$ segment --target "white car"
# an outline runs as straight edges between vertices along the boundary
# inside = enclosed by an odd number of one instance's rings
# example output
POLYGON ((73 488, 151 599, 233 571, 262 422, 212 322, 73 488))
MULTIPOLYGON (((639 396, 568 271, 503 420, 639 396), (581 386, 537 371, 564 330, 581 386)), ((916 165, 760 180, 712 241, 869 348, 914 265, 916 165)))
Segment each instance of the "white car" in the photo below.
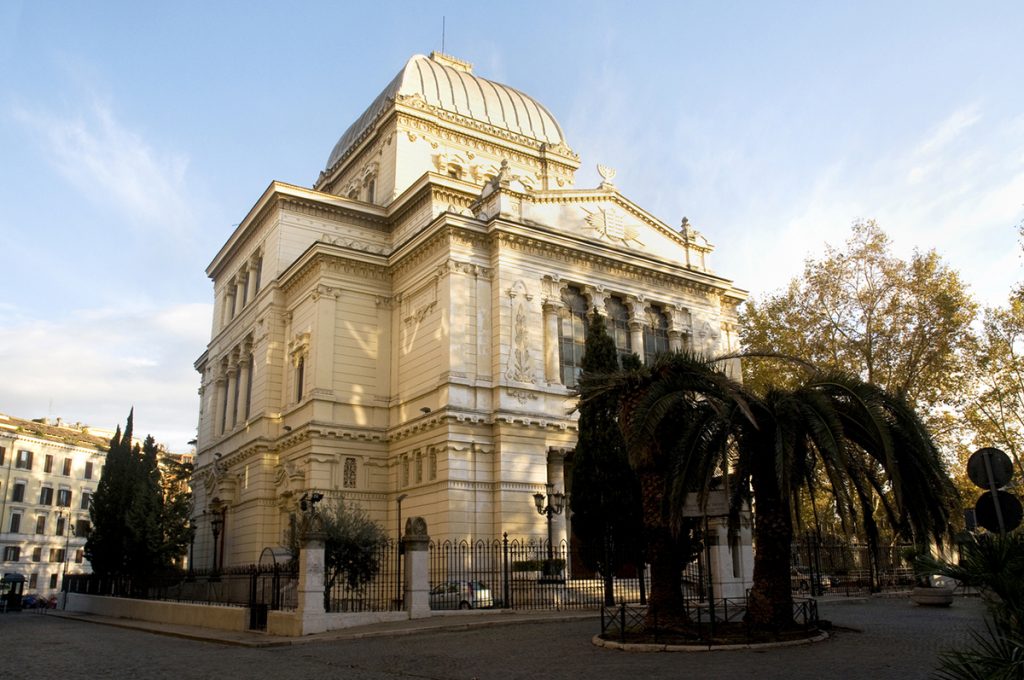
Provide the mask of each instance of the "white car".
POLYGON ((436 586, 429 592, 429 604, 431 609, 464 609, 487 608, 493 607, 494 603, 491 593, 485 584, 480 581, 447 581, 436 586))

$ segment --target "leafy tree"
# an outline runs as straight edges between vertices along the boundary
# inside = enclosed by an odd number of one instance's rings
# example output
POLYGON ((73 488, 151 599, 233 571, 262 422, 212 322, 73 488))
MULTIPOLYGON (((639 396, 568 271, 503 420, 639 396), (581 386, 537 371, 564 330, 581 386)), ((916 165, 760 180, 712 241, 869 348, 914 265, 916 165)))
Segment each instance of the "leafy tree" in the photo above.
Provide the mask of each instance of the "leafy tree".
MULTIPOLYGON (((585 394, 579 406, 579 434, 573 457, 570 502, 573 515, 572 524, 574 532, 581 544, 581 556, 587 567, 600 571, 604 577, 606 605, 614 605, 613 574, 627 563, 634 563, 642 570, 642 525, 639 484, 629 464, 622 435, 617 424, 615 399, 607 396, 586 399, 585 394)), ((619 367, 617 352, 602 316, 595 311, 590 320, 582 363, 582 377, 616 371, 619 367)))
MULTIPOLYGON (((319 511, 318 515, 325 535, 325 599, 336 583, 341 582, 354 589, 371 580, 379 571, 380 548, 387 540, 386 532, 381 526, 369 518, 368 514, 359 506, 339 502, 319 511)), ((293 525, 289 530, 288 546, 294 560, 298 558, 302 538, 301 533, 308 527, 298 528, 293 525)), ((308 525, 308 516, 304 524, 308 525)))
POLYGON ((979 446, 995 446, 1006 451, 1014 461, 1020 473, 1024 475, 1021 458, 1024 452, 1024 342, 1024 289, 1014 292, 1006 308, 990 308, 985 311, 982 328, 975 352, 977 367, 978 388, 965 413, 974 433, 975 444, 979 446))
MULTIPOLYGON (((844 249, 829 247, 821 260, 807 260, 802 278, 794 279, 783 292, 748 301, 741 314, 741 340, 750 353, 774 353, 802 359, 823 368, 847 372, 905 399, 924 416, 934 434, 945 443, 953 442, 958 434, 949 428, 956 422, 943 413, 957 409, 969 391, 971 331, 976 306, 956 271, 948 267, 934 251, 915 252, 908 261, 892 255, 890 239, 873 220, 856 222, 844 249)), ((791 363, 744 362, 744 382, 755 389, 797 383, 802 379, 801 370, 791 363)))
POLYGON ((194 528, 191 525, 192 495, 188 485, 193 469, 192 463, 180 461, 168 456, 161 461, 162 471, 161 475, 163 499, 162 532, 164 539, 164 548, 169 562, 180 564, 181 559, 187 552, 194 528))

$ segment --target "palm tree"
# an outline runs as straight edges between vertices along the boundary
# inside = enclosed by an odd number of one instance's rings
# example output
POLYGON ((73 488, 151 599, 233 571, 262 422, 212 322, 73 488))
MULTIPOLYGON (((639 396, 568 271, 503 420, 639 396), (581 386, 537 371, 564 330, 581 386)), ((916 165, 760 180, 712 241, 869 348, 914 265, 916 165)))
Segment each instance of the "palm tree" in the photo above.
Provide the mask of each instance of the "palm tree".
MULTIPOLYGON (((793 618, 789 566, 791 542, 801 494, 829 493, 846 527, 859 519, 870 542, 877 540, 874 512, 877 503, 887 520, 896 530, 939 539, 948 527, 950 500, 955 493, 936 449, 921 421, 903 400, 849 375, 812 373, 794 389, 770 389, 756 396, 723 374, 711 359, 679 353, 663 357, 651 367, 595 380, 588 386, 592 394, 610 390, 620 396, 620 421, 629 449, 630 462, 644 486, 645 520, 679 529, 683 526, 682 499, 685 493, 708 488, 714 475, 728 476, 733 518, 746 501, 753 501, 755 558, 753 580, 747 613, 750 623, 775 628, 791 625, 793 618), (648 508, 647 499, 661 486, 662 506, 648 508)), ((661 590, 652 583, 652 607, 661 590)))

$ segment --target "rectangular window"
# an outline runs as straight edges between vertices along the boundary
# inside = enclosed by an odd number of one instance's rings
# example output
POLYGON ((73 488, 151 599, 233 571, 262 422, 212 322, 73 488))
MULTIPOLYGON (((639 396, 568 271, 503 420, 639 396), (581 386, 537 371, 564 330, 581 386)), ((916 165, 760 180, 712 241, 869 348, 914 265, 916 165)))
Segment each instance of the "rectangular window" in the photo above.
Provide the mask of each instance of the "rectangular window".
POLYGON ((52 455, 46 454, 44 460, 44 473, 52 473, 53 463, 54 460, 52 455))
POLYGON ((34 589, 38 587, 38 574, 32 573, 29 578, 29 588, 34 589))
POLYGON ((71 505, 72 493, 70 489, 65 489, 63 488, 58 490, 57 499, 57 505, 61 507, 70 507, 71 505))
POLYGON ((355 488, 357 479, 357 462, 355 458, 351 457, 347 457, 344 462, 343 479, 343 488, 355 488))
POLYGON ((85 469, 84 478, 90 481, 93 477, 93 462, 85 462, 85 469))
POLYGON ((14 513, 11 517, 9 528, 10 533, 20 533, 21 513, 14 513))
POLYGON ((422 467, 422 453, 418 451, 415 453, 414 468, 414 478, 416 483, 421 483, 422 481, 423 470, 422 467))
POLYGON ((4 561, 19 561, 20 557, 20 547, 16 546, 6 546, 4 548, 3 557, 4 561))
POLYGON ((40 489, 39 505, 53 505, 53 488, 51 487, 45 486, 40 489))
POLYGON ((401 458, 401 483, 403 487, 409 485, 409 459, 408 455, 403 455, 401 458))
POLYGON ((63 562, 65 552, 63 548, 51 548, 49 558, 50 556, 49 562, 63 562))
POLYGON ((12 496, 12 502, 24 502, 24 498, 26 486, 24 482, 16 482, 13 487, 12 496))
POLYGON ((437 477, 437 449, 431 449, 429 453, 429 478, 434 481, 437 477))
POLYGON ((56 536, 63 536, 64 534, 66 519, 62 516, 57 517, 56 532, 56 536))
POLYGON ((84 557, 84 549, 77 549, 75 555, 75 563, 79 564, 83 563, 84 557))
POLYGON ((15 467, 19 469, 31 470, 32 464, 33 452, 26 450, 19 450, 17 455, 15 467))
POLYGON ((82 510, 87 510, 90 508, 92 493, 90 492, 83 492, 82 496, 81 507, 82 510))
POLYGON ((62 474, 65 476, 71 476, 72 470, 72 458, 65 458, 63 461, 63 467, 62 474))
POLYGON ((35 531, 36 535, 41 535, 45 534, 46 524, 46 516, 38 516, 35 531))
POLYGON ((5 461, 5 454, 6 452, 5 447, 0 447, 0 466, 4 465, 5 461))
POLYGON ((296 369, 296 401, 300 401, 303 394, 304 384, 304 357, 300 357, 296 369))
POLYGON ((42 547, 36 547, 33 549, 32 558, 32 562, 39 562, 41 559, 41 553, 42 547))
POLYGON ((53 573, 50 577, 50 588, 53 589, 57 587, 57 583, 58 575, 57 573, 53 573))
POLYGON ((90 520, 80 519, 76 521, 74 529, 74 535, 80 537, 88 537, 91 530, 90 520))

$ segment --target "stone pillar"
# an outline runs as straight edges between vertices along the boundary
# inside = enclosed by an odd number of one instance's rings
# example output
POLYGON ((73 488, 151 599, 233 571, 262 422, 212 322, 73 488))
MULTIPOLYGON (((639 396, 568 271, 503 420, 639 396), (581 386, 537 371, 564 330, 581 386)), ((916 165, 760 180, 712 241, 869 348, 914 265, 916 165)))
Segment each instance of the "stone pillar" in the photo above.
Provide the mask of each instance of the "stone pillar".
POLYGON ((544 356, 545 380, 550 384, 560 383, 561 379, 559 368, 559 347, 558 314, 561 304, 549 299, 543 303, 544 328, 544 356))
POLYGON ((220 435, 224 433, 226 426, 226 416, 227 378, 226 373, 223 372, 216 377, 215 402, 213 410, 213 431, 215 435, 220 435))
POLYGON ((228 365, 226 376, 226 406, 225 431, 229 431, 233 429, 235 425, 236 407, 236 395, 238 379, 237 364, 233 358, 228 365))
POLYGON ((405 588, 404 603, 410 619, 429 617, 431 613, 429 602, 429 568, 428 559, 429 537, 425 520, 418 516, 407 519, 403 538, 405 567, 405 588))
POLYGON ((236 315, 241 312, 245 304, 244 291, 245 282, 241 273, 235 278, 235 313, 236 315))
MULTIPOLYGON (((249 411, 249 401, 251 397, 250 392, 248 387, 249 383, 250 359, 251 355, 248 351, 243 353, 239 360, 238 383, 237 389, 239 396, 238 400, 239 406, 238 412, 241 414, 241 420, 244 421, 248 419, 249 411)), ((238 416, 236 412, 236 421, 238 416)))
POLYGON ((302 635, 322 632, 326 631, 325 590, 325 534, 321 531, 317 522, 319 518, 314 516, 311 520, 311 530, 305 532, 299 558, 299 575, 297 612, 301 621, 301 631, 302 635))
POLYGON ((332 394, 335 382, 334 369, 334 355, 335 347, 334 340, 336 311, 339 291, 327 286, 321 285, 316 288, 312 296, 315 306, 315 331, 311 345, 311 360, 306 363, 308 389, 323 394, 332 394))

